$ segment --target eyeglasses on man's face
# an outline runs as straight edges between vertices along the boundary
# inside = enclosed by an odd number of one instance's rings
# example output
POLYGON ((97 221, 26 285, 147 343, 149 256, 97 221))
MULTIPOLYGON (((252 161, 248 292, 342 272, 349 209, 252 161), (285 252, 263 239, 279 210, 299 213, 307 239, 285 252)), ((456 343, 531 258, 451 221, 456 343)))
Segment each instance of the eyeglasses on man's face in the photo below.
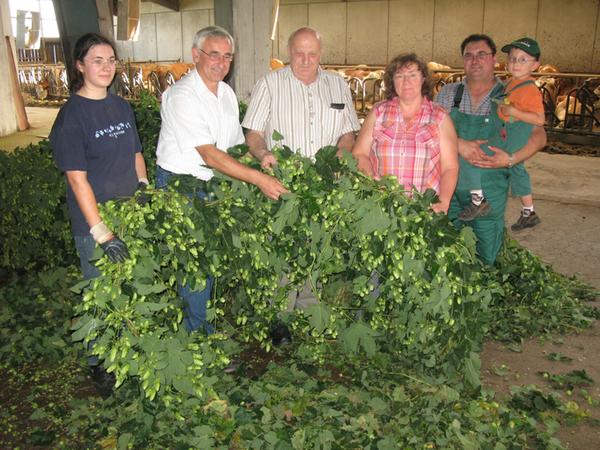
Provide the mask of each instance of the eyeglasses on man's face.
POLYGON ((524 64, 535 60, 534 58, 518 57, 509 57, 507 61, 513 64, 519 63, 517 64, 524 64))
POLYGON ((464 61, 471 62, 476 60, 478 61, 482 61, 494 54, 491 52, 480 52, 476 54, 466 53, 463 56, 464 61))
POLYGON ((214 51, 208 53, 202 49, 198 49, 208 57, 210 61, 215 62, 222 60, 227 62, 231 62, 233 59, 234 55, 230 53, 221 54, 221 53, 214 51))

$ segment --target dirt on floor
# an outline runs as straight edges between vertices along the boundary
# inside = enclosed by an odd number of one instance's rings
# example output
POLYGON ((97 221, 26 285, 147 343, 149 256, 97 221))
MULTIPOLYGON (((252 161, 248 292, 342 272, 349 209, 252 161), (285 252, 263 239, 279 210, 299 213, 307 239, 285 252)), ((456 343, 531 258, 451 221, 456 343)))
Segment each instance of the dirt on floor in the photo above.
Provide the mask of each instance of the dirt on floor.
POLYGON ((596 145, 584 145, 586 144, 577 145, 565 143, 553 139, 549 140, 548 144, 544 150, 544 152, 552 154, 559 154, 577 156, 583 156, 600 157, 600 146, 596 145))
MULTIPOLYGON (((523 386, 535 385, 546 394, 556 391, 564 405, 568 402, 575 415, 588 415, 585 419, 579 421, 575 424, 564 424, 556 435, 567 448, 578 450, 600 449, 600 367, 600 323, 596 322, 592 327, 576 334, 558 335, 543 339, 535 338, 525 341, 520 347, 520 352, 516 352, 497 342, 487 342, 482 353, 482 374, 485 386, 493 389, 499 398, 507 396, 512 386, 523 386), (551 375, 560 375, 582 370, 595 382, 576 386, 559 386, 551 381, 551 375)), ((523 245, 552 265, 556 271, 568 275, 576 275, 600 291, 600 242, 597 234, 600 229, 600 198, 598 205, 577 204, 581 196, 565 192, 565 202, 539 199, 534 203, 542 222, 534 228, 511 234, 523 245)), ((507 211, 507 227, 519 217, 520 205, 518 199, 510 199, 507 211)), ((536 170, 532 170, 535 189, 536 170)))

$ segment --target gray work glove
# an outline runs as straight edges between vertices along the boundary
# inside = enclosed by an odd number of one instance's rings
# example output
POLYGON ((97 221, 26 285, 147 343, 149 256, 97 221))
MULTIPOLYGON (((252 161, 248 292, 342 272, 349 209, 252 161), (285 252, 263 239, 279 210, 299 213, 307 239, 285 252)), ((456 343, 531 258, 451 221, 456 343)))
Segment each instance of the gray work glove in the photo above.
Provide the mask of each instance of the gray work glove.
POLYGON ((129 258, 129 253, 126 245, 121 239, 115 236, 100 245, 107 257, 114 263, 121 263, 129 258))

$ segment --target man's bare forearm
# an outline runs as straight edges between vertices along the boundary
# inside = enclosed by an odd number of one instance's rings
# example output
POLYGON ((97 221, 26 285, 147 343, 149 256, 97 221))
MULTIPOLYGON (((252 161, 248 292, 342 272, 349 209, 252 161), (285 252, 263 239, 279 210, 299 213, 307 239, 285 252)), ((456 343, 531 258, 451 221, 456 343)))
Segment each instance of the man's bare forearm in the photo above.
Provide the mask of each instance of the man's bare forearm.
POLYGON ((261 161, 265 154, 269 152, 267 148, 263 133, 253 130, 248 130, 246 137, 246 143, 249 147, 250 152, 257 160, 261 161))
POLYGON ((196 148, 198 152, 207 166, 224 174, 242 181, 248 182, 252 184, 256 184, 259 172, 241 163, 227 153, 220 150, 213 145, 204 145, 196 148))
POLYGON ((545 131, 543 127, 534 127, 530 137, 526 144, 519 150, 513 154, 513 164, 516 164, 525 161, 530 158, 536 153, 545 147, 547 142, 547 136, 545 131))
POLYGON ((242 181, 250 183, 256 186, 269 198, 275 200, 288 191, 276 178, 254 169, 241 163, 213 145, 203 145, 196 148, 206 165, 224 174, 242 181))

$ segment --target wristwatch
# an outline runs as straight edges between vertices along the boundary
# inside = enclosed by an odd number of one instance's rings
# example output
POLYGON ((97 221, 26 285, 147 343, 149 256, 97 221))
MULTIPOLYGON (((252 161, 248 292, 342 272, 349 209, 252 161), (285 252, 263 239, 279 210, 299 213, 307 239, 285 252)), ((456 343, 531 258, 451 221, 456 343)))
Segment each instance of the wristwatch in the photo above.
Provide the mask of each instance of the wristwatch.
POLYGON ((507 168, 512 168, 513 164, 513 154, 509 154, 509 158, 507 168))

